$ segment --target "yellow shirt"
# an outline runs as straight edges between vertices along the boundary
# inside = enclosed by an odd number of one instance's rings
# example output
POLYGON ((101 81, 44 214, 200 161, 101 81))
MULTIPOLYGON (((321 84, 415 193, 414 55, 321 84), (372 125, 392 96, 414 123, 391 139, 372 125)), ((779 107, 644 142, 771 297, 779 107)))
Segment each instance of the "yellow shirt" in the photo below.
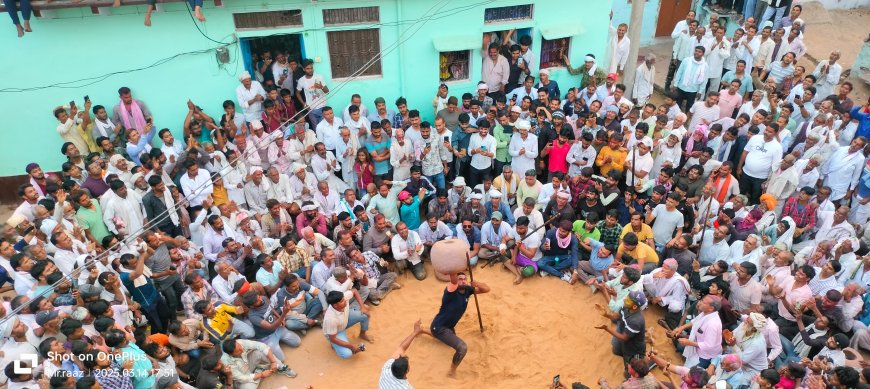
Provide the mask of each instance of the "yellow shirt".
POLYGON ((659 259, 657 254, 654 248, 640 241, 637 246, 634 250, 630 251, 626 251, 623 244, 620 244, 619 249, 618 247, 616 258, 621 258, 622 254, 624 253, 629 255, 636 260, 643 259, 644 263, 658 263, 659 259))
POLYGON ((624 172, 624 163, 627 156, 627 150, 622 147, 614 151, 609 145, 601 148, 596 158, 595 165, 599 166, 601 175, 606 177, 608 172, 615 169, 620 172, 624 172), (604 160, 608 157, 612 158, 609 163, 604 163, 604 160))
POLYGON ((202 324, 205 331, 211 336, 222 339, 227 335, 233 319, 230 313, 236 314, 238 313, 235 307, 224 303, 220 303, 215 306, 215 313, 214 317, 210 318, 203 317, 203 321, 202 324))
POLYGON ((654 238, 653 232, 651 228, 648 224, 642 223, 641 231, 639 232, 634 231, 630 223, 623 227, 620 237, 621 240, 628 232, 634 232, 637 237, 639 242, 645 242, 654 238))
POLYGON ((230 202, 227 191, 225 187, 214 187, 212 194, 213 201, 215 206, 219 206, 224 204, 228 204, 230 202))

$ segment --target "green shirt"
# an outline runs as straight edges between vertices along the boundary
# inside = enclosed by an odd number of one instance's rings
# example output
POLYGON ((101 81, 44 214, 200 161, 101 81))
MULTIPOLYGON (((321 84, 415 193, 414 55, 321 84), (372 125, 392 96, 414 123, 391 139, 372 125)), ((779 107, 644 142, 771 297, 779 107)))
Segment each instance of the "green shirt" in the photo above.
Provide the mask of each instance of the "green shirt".
POLYGON ((103 221, 103 212, 99 203, 96 199, 91 199, 91 203, 95 206, 94 210, 89 209, 84 207, 80 207, 76 214, 76 218, 80 226, 85 230, 89 231, 90 233, 98 243, 102 243, 103 238, 110 235, 110 233, 103 221))
POLYGON ((493 128, 493 135, 496 140, 497 144, 495 159, 499 161, 509 163, 512 159, 508 151, 510 141, 513 134, 513 127, 511 126, 504 127, 500 124, 496 124, 493 128))
POLYGON ((581 242, 587 238, 590 238, 594 240, 599 240, 601 234, 597 227, 590 231, 588 231, 584 228, 587 221, 583 220, 578 220, 573 223, 573 231, 581 242))
POLYGON ((597 86, 604 85, 606 76, 605 71, 599 66, 593 74, 593 76, 588 75, 588 70, 585 68, 585 63, 579 67, 575 68, 568 66, 567 65, 567 69, 571 75, 581 75, 580 86, 581 90, 585 88, 589 85, 590 81, 594 79, 597 86))

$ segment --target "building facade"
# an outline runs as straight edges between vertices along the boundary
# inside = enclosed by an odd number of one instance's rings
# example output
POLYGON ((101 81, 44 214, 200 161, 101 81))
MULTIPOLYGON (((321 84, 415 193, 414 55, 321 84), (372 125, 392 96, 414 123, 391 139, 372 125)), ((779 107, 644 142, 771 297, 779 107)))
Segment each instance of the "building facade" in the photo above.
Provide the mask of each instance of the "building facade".
POLYGON ((315 72, 324 76, 331 91, 329 105, 344 108, 354 93, 362 94, 363 103, 372 108, 375 97, 384 97, 389 105, 403 95, 412 109, 419 109, 424 119, 433 117, 432 100, 441 81, 448 83, 451 96, 473 91, 482 74, 482 37, 486 33, 515 29, 522 35, 530 35, 539 65, 551 68, 551 78, 568 87, 578 83, 562 66, 558 58, 564 52, 578 65, 587 52, 603 58, 606 52, 611 1, 579 2, 564 0, 490 0, 476 3, 414 0, 356 1, 282 0, 266 3, 249 0, 236 0, 216 6, 211 1, 205 4, 206 23, 195 22, 185 2, 160 3, 151 27, 143 26, 144 5, 99 8, 81 7, 41 10, 40 17, 33 17, 33 32, 20 39, 14 36, 12 25, 0 40, 9 57, 0 64, 5 75, 0 84, 0 104, 7 117, 0 146, 0 177, 21 176, 26 163, 37 162, 52 172, 63 162, 53 109, 74 99, 81 108, 84 96, 109 109, 118 103, 117 89, 123 85, 131 88, 135 97, 149 104, 156 128, 168 128, 180 136, 189 98, 213 117, 220 117, 223 100, 234 100, 238 74, 251 67, 251 59, 266 40, 282 42, 283 47, 315 62, 315 72), (353 73, 373 57, 373 65, 357 77, 353 73))

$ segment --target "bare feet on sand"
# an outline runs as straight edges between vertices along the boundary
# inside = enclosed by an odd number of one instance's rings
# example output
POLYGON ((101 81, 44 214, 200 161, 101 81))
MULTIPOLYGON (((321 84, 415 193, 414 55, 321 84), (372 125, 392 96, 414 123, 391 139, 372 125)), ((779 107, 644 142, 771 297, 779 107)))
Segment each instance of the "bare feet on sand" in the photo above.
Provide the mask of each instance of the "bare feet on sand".
POLYGON ((518 284, 522 283, 523 279, 521 275, 517 275, 519 276, 516 276, 515 280, 513 281, 514 285, 518 285, 518 284))
POLYGON ((374 343, 374 338, 365 333, 360 333, 359 338, 364 340, 370 343, 374 343))

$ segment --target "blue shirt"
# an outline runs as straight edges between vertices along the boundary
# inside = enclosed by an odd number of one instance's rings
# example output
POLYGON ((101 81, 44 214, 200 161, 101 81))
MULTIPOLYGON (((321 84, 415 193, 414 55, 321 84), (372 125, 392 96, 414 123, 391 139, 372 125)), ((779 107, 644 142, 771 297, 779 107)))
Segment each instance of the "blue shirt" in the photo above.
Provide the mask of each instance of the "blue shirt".
MULTIPOLYGON (((499 207, 497 211, 501 212, 504 221, 506 221, 509 225, 514 226, 515 222, 515 219, 509 207, 505 201, 501 201, 499 207)), ((494 210, 491 201, 484 204, 487 215, 487 220, 491 219, 491 216, 494 210)))
POLYGON ((858 195, 864 198, 870 197, 870 164, 865 163, 863 171, 859 180, 858 181, 857 189, 858 195))
POLYGON ((119 274, 119 278, 130 293, 132 299, 144 307, 148 307, 151 306, 157 302, 159 297, 157 290, 154 285, 152 279, 146 277, 146 283, 139 287, 135 287, 133 282, 130 278, 130 273, 121 271, 119 274))
POLYGON ((870 137, 870 113, 862 112, 861 107, 855 106, 850 112, 851 117, 858 120, 859 124, 856 132, 855 137, 859 136, 870 137))
MULTIPOLYGON (((740 78, 741 84, 740 88, 738 89, 738 93, 744 96, 748 93, 754 92, 754 88, 752 78, 748 73, 744 72, 743 78, 740 78)), ((721 81, 729 83, 734 80, 737 79, 735 71, 728 71, 722 77, 721 81)))
POLYGON ((402 203, 400 209, 400 220, 406 223, 409 230, 417 230, 421 224, 420 213, 419 208, 420 202, 418 197, 414 196, 411 204, 402 203))
POLYGON ((703 81, 699 82, 695 82, 695 78, 694 76, 697 71, 697 69, 700 65, 694 63, 693 57, 689 57, 682 61, 678 69, 677 73, 674 77, 674 81, 676 82, 676 87, 686 92, 697 93, 706 82, 708 77, 703 77, 703 81), (689 82, 689 84, 683 83, 683 74, 688 72, 687 78, 689 82))
MULTIPOLYGON (((613 256, 612 252, 608 257, 600 257, 598 254, 599 250, 605 245, 601 242, 590 238, 591 253, 589 263, 596 272, 600 272, 608 268, 613 262, 613 256)), ((597 278, 601 278, 601 275, 597 274, 595 275, 597 278)), ((551 241, 551 245, 553 244, 551 241)))
POLYGON ((122 364, 127 360, 134 360, 131 376, 133 383, 135 389, 150 389, 154 387, 156 383, 156 376, 151 374, 152 365, 146 354, 134 343, 130 343, 125 347, 120 349, 122 353, 122 357, 119 362, 122 364))
MULTIPOLYGON (((372 143, 373 137, 367 137, 366 143, 364 145, 368 152, 376 151, 380 154, 384 154, 390 150, 391 144, 391 138, 382 134, 383 141, 379 143, 372 143)), ((390 165, 390 160, 388 158, 382 161, 374 161, 375 175, 380 175, 385 174, 389 171, 390 165)))

